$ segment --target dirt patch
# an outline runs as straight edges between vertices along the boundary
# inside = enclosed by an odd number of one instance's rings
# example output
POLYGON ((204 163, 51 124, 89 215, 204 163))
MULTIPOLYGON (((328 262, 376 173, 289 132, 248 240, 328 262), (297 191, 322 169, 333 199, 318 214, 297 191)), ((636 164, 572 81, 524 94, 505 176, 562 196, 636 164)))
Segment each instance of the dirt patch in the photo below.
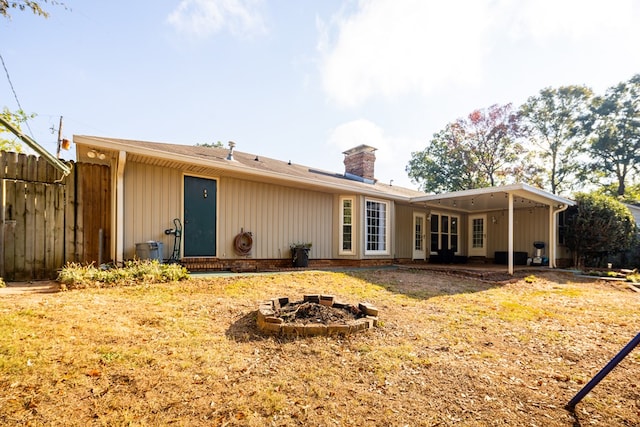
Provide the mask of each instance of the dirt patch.
POLYGON ((6 295, 30 293, 54 293, 59 291, 59 284, 53 281, 37 281, 33 282, 9 282, 6 287, 0 287, 0 295, 6 295))
POLYGON ((303 273, 215 279, 122 288, 76 290, 48 295, 10 295, 0 300, 0 425, 126 425, 263 426, 329 425, 432 426, 637 426, 640 419, 640 359, 637 348, 570 413, 563 406, 636 334, 640 318, 640 295, 617 283, 574 278, 571 274, 534 272, 534 279, 506 284, 425 271, 365 270, 347 273, 303 273), (367 301, 380 309, 379 325, 360 334, 345 336, 317 336, 291 340, 261 334, 256 325, 257 305, 275 295, 290 295, 294 301, 316 291, 345 301, 367 301))
POLYGON ((291 324, 300 324, 305 325, 311 323, 323 324, 327 325, 331 323, 346 324, 357 319, 356 314, 349 310, 341 308, 329 307, 325 305, 307 301, 306 302, 291 303, 275 311, 275 315, 280 318, 286 323, 291 324))

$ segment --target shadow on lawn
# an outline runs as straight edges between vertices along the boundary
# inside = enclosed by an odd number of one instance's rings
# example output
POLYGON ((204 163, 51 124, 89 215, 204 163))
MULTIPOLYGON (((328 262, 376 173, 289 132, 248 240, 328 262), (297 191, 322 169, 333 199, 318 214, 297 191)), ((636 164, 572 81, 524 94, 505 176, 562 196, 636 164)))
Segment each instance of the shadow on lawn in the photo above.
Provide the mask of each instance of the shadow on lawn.
POLYGON ((487 273, 469 272, 454 270, 443 271, 422 269, 398 269, 394 271, 385 270, 383 271, 371 270, 349 271, 344 273, 350 276, 382 287, 391 292, 402 294, 413 299, 427 299, 440 296, 480 292, 499 287, 520 280, 530 274, 525 272, 517 272, 512 276, 502 273, 491 272, 487 273))
POLYGON ((253 342, 266 340, 271 338, 261 333, 257 326, 257 310, 254 310, 245 314, 232 323, 226 331, 225 336, 230 339, 237 342, 253 342))

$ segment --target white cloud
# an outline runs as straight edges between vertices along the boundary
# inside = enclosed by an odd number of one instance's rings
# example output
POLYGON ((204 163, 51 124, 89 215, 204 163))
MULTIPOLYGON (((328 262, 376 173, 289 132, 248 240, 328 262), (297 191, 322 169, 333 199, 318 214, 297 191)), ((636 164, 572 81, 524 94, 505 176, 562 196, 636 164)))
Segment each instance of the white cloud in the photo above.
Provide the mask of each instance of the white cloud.
POLYGON ((356 106, 372 96, 377 95, 392 97, 417 91, 427 94, 443 82, 452 78, 465 81, 477 80, 478 66, 484 54, 481 37, 488 19, 482 2, 471 1, 462 8, 458 2, 430 2, 422 0, 409 0, 401 2, 394 0, 367 0, 360 2, 359 11, 350 16, 336 16, 332 25, 323 28, 327 31, 337 30, 337 36, 332 43, 330 33, 322 33, 319 47, 323 56, 322 72, 324 86, 329 98, 344 106, 356 106), (466 34, 475 34, 471 38, 466 34))
POLYGON ((510 24, 510 35, 515 39, 531 37, 538 41, 550 39, 556 37, 568 37, 573 40, 579 40, 589 37, 601 35, 605 32, 625 32, 635 27, 633 16, 633 0, 609 0, 605 2, 598 0, 529 0, 514 2, 510 0, 500 2, 499 10, 510 24))
POLYGON ((225 30, 236 36, 251 36, 266 33, 265 23, 261 12, 262 0, 181 0, 176 9, 168 15, 167 21, 179 32, 199 37, 206 37, 225 30))
MULTIPOLYGON (((321 71, 324 90, 330 100, 343 107, 356 107, 373 98, 393 99, 408 94, 427 96, 442 86, 479 84, 487 79, 488 60, 496 61, 490 54, 499 46, 517 48, 517 44, 523 41, 543 42, 550 45, 560 40, 576 43, 595 42, 607 33, 607 40, 619 40, 611 49, 629 48, 638 42, 640 28, 637 24, 639 9, 631 0, 497 0, 465 0, 444 2, 431 0, 360 0, 354 10, 343 9, 329 22, 318 22, 319 39, 318 46, 321 56, 321 71)), ((501 57, 500 61, 509 61, 509 57, 501 57)))
POLYGON ((342 151, 344 151, 362 144, 369 145, 379 149, 386 144, 383 130, 373 122, 365 119, 359 119, 337 126, 331 133, 328 140, 329 144, 338 148, 342 151))

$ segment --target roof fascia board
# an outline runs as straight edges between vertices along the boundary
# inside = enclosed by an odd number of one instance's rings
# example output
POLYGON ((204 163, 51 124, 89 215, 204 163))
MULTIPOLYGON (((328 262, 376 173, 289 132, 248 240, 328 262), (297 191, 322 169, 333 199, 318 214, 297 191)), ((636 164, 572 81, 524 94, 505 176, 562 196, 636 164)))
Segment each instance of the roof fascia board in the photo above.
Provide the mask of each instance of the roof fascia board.
POLYGON ((429 203, 431 206, 433 201, 447 199, 459 199, 465 197, 477 196, 494 193, 511 193, 520 197, 524 197, 539 203, 550 205, 558 203, 564 205, 572 206, 576 203, 568 199, 552 194, 540 189, 531 186, 527 184, 510 184, 510 185, 482 188, 478 189, 464 190, 448 193, 428 195, 411 198, 411 203, 429 203))
POLYGON ((177 161, 205 167, 215 167, 219 169, 228 171, 239 172, 256 177, 266 177, 288 182, 293 182, 298 183, 303 182, 318 188, 336 190, 347 193, 358 194, 390 200, 402 202, 409 202, 410 198, 405 196, 393 195, 380 191, 363 189, 337 183, 328 184, 324 182, 305 178, 296 177, 294 178, 288 175, 275 172, 256 171, 236 162, 216 162, 212 165, 211 161, 187 155, 170 153, 164 151, 138 147, 120 141, 116 141, 94 137, 80 136, 74 135, 74 143, 77 145, 86 145, 111 151, 116 150, 126 151, 130 153, 148 157, 158 157, 166 160, 177 161))
POLYGON ((575 205, 575 202, 565 198, 545 191, 531 186, 526 184, 519 184, 523 187, 521 189, 513 191, 514 195, 522 196, 537 202, 548 204, 550 204, 548 201, 551 200, 554 202, 552 204, 559 204, 564 205, 571 206, 575 205))

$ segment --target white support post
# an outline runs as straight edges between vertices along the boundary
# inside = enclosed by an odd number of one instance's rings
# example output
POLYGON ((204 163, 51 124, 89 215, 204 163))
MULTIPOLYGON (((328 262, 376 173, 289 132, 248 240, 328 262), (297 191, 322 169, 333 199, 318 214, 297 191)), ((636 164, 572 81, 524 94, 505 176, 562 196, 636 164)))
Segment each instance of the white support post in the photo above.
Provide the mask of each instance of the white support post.
POLYGON ((507 254, 508 262, 508 273, 513 276, 514 270, 514 253, 513 255, 514 247, 513 237, 514 235, 514 221, 513 217, 514 205, 513 207, 514 201, 513 194, 509 192, 508 197, 508 256, 507 254))
POLYGON ((554 268, 555 264, 556 254, 555 256, 556 248, 556 216, 554 212, 553 206, 549 205, 549 239, 548 248, 549 268, 554 268))
POLYGON ((115 255, 116 265, 122 265, 124 258, 124 171, 126 163, 126 151, 120 151, 117 162, 116 183, 116 188, 115 225, 114 229, 116 237, 115 255))

